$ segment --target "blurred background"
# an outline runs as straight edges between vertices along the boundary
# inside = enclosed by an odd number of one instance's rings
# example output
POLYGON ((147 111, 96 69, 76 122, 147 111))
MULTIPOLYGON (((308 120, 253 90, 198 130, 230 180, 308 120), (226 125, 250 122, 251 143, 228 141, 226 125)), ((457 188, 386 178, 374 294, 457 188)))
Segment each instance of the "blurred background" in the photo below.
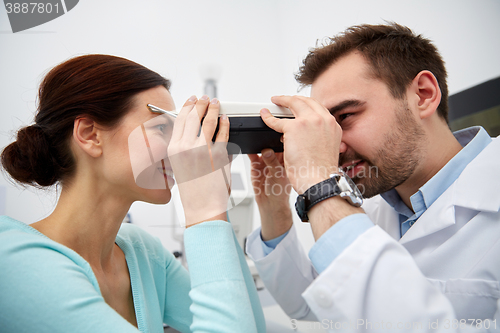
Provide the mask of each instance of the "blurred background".
MULTIPOLYGON (((309 49, 324 38, 338 33, 352 25, 366 23, 377 24, 392 21, 408 26, 415 32, 433 40, 440 51, 447 65, 450 94, 456 94, 500 77, 500 1, 496 0, 368 0, 348 1, 326 0, 263 0, 241 1, 219 0, 204 1, 142 0, 81 0, 73 9, 57 19, 19 33, 12 33, 5 7, 0 7, 0 149, 11 142, 17 129, 32 122, 37 104, 37 88, 42 78, 52 67, 74 56, 92 53, 112 54, 130 59, 144 65, 170 79, 173 83, 171 91, 177 107, 195 93, 199 98, 204 92, 205 80, 212 79, 216 82, 218 98, 222 101, 257 102, 269 102, 271 96, 278 94, 309 94, 308 88, 299 92, 293 76, 309 49)), ((0 213, 30 224, 48 215, 54 207, 57 199, 57 190, 38 191, 13 185, 4 177, 0 177, 0 213)), ((178 225, 174 205, 158 206, 135 202, 130 212, 130 221, 139 225, 160 238, 169 251, 182 251, 180 237, 182 230, 178 225)), ((303 224, 295 218, 302 244, 307 251, 312 246, 313 240, 309 225, 303 224)), ((249 230, 259 226, 257 207, 248 200, 246 206, 249 230)))

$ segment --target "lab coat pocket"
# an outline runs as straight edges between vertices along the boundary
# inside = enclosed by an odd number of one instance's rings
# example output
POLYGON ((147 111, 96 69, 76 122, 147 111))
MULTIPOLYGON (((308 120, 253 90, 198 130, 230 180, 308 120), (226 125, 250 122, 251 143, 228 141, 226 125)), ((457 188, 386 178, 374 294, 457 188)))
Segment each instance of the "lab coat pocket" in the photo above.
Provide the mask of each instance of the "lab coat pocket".
POLYGON ((497 281, 478 279, 456 279, 442 280, 428 279, 431 283, 441 291, 451 302, 454 308, 457 319, 483 319, 493 318, 497 308, 497 302, 500 297, 500 283, 497 281))

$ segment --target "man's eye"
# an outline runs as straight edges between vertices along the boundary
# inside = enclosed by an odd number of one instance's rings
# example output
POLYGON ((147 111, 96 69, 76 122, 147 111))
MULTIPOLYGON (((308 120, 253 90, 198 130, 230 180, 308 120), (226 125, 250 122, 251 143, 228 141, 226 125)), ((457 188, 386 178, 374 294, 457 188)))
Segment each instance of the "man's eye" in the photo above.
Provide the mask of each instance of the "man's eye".
POLYGON ((341 122, 347 118, 353 115, 352 113, 345 113, 338 116, 338 118, 339 122, 341 122))

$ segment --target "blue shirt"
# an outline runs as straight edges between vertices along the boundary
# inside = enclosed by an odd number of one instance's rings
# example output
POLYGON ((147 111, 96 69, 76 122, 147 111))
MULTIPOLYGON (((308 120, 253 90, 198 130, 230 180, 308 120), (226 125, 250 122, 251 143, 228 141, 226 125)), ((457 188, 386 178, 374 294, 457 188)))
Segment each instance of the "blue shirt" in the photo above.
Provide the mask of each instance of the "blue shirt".
POLYGON ((0 320, 2 332, 115 332, 119 333, 150 332, 164 333, 163 322, 182 332, 265 332, 265 322, 255 286, 242 251, 239 246, 229 223, 221 221, 204 222, 186 229, 184 237, 190 273, 162 245, 160 241, 135 225, 123 224, 116 238, 116 243, 124 252, 129 272, 138 329, 123 318, 104 301, 96 278, 89 263, 73 250, 48 238, 30 226, 2 215, 0 221, 0 320))
MULTIPOLYGON (((458 153, 435 175, 416 192, 410 199, 413 210, 406 206, 395 189, 381 194, 384 199, 398 212, 401 226, 401 237, 409 229, 426 210, 458 177, 464 169, 492 140, 488 133, 481 127, 472 127, 453 133, 462 146, 462 150, 458 153)), ((354 214, 339 221, 323 234, 313 246, 309 252, 309 256, 317 272, 320 273, 347 247, 359 236, 374 225, 366 214, 354 214)), ((286 235, 285 234, 277 238, 263 243, 264 254, 269 254, 286 235)))

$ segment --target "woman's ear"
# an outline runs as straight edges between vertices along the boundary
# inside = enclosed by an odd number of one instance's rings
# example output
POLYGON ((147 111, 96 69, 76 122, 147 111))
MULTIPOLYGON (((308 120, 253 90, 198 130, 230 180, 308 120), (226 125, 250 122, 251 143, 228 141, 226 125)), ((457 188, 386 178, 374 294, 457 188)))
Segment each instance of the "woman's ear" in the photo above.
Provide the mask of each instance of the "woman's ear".
POLYGON ((424 119, 429 117, 436 112, 441 100, 441 91, 437 80, 431 72, 427 70, 422 70, 424 71, 419 72, 415 78, 414 78, 410 87, 412 95, 415 97, 415 106, 419 113, 420 118, 424 119))
POLYGON ((76 143, 81 149, 83 151, 93 157, 99 157, 102 153, 102 147, 101 140, 100 131, 93 120, 86 118, 77 118, 74 122, 73 137, 76 143))

